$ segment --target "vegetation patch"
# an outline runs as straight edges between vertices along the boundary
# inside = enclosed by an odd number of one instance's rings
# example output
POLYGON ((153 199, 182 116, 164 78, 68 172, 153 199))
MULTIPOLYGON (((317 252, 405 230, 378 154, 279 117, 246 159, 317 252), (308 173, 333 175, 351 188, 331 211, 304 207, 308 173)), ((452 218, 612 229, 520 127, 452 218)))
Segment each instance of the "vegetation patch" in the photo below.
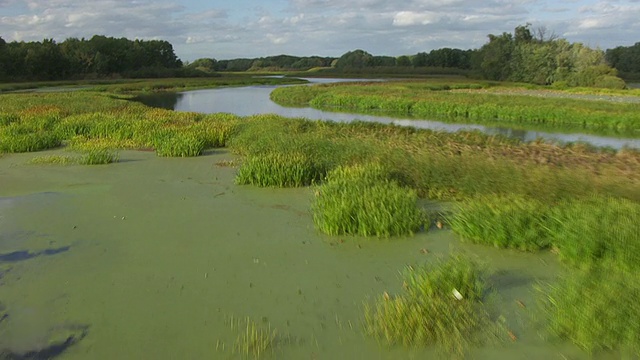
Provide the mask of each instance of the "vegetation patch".
POLYGON ((530 251, 538 250, 549 246, 549 235, 546 228, 549 206, 535 200, 515 195, 495 195, 472 198, 457 204, 453 214, 448 220, 452 230, 464 238, 476 243, 491 245, 502 248, 513 248, 530 251))
POLYGON ((552 210, 548 224, 551 240, 558 252, 561 259, 575 266, 589 267, 602 261, 609 260, 616 263, 619 268, 640 269, 640 204, 632 201, 606 196, 591 196, 585 199, 576 199, 564 201, 552 210))
POLYGON ((114 151, 109 149, 99 148, 89 150, 79 158, 79 163, 85 165, 97 165, 113 163, 118 161, 119 157, 118 153, 114 151))
POLYGON ((188 132, 186 131, 172 131, 171 130, 164 132, 157 132, 158 136, 152 141, 156 150, 157 155, 161 157, 193 157, 201 155, 205 148, 206 143, 204 139, 193 131, 188 132))
POLYGON ((369 164, 346 167, 339 167, 328 174, 325 182, 316 189, 316 197, 312 205, 313 216, 316 227, 323 232, 333 236, 342 234, 385 237, 399 235, 410 235, 419 229, 424 222, 425 215, 417 206, 417 194, 415 190, 402 187, 396 182, 387 178, 385 170, 379 165, 369 164))
POLYGON ((631 358, 640 356, 640 308, 638 304, 637 294, 640 293, 640 272, 621 270, 616 262, 605 261, 590 269, 574 273, 555 284, 543 286, 539 288, 550 334, 556 337, 569 340, 591 354, 604 350, 617 350, 631 358))
POLYGON ((290 153, 268 153, 264 155, 251 155, 246 158, 238 170, 236 177, 236 183, 243 185, 254 185, 262 187, 297 187, 309 185, 321 178, 321 172, 310 158, 302 154, 290 153))
POLYGON ((377 298, 373 304, 365 303, 365 320, 366 332, 390 345, 399 344, 407 346, 436 346, 450 355, 463 356, 469 346, 482 343, 486 335, 495 331, 496 327, 491 321, 482 301, 485 295, 486 283, 483 277, 483 273, 475 262, 464 256, 454 256, 447 260, 429 266, 409 267, 403 273, 403 293, 396 295, 390 295, 386 292, 377 298))

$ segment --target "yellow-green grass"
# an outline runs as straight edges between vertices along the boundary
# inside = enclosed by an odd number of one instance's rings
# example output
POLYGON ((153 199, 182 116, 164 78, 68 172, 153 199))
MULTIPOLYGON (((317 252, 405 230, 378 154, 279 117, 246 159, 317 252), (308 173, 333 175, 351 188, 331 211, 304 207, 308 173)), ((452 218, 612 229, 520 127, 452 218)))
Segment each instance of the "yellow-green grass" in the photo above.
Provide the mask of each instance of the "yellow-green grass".
POLYGON ((247 156, 238 170, 236 177, 236 183, 243 185, 254 185, 262 187, 297 187, 309 185, 319 180, 322 176, 322 171, 318 169, 312 160, 307 155, 296 153, 268 153, 261 155, 253 155, 247 156))
POLYGON ((567 276, 554 284, 546 284, 539 287, 545 316, 543 320, 548 331, 553 337, 569 340, 593 356, 601 352, 615 350, 621 358, 633 359, 640 356, 640 308, 637 296, 640 292, 640 273, 636 270, 621 269, 617 263, 607 260, 587 270, 578 271, 567 276))
POLYGON ((417 194, 415 190, 399 186, 396 182, 387 178, 386 171, 379 165, 371 164, 339 167, 329 173, 324 183, 316 188, 316 195, 312 208, 315 226, 321 231, 330 235, 354 235, 386 237, 400 235, 410 235, 419 230, 425 219, 425 215, 417 206, 417 194))
POLYGON ((403 274, 403 291, 396 295, 391 295, 386 292, 376 298, 373 303, 364 303, 366 333, 390 345, 419 346, 436 346, 449 357, 454 356, 463 357, 470 346, 479 345, 489 338, 488 334, 495 334, 497 328, 491 321, 482 301, 487 290, 483 272, 477 264, 468 257, 460 256, 452 256, 451 258, 434 264, 416 267, 408 267, 403 274))
POLYGON ((472 90, 487 84, 456 84, 446 85, 428 82, 407 81, 405 82, 343 84, 308 87, 290 87, 276 89, 271 96, 274 101, 284 105, 309 105, 315 108, 330 110, 345 110, 366 113, 374 111, 399 116, 410 116, 422 119, 435 119, 454 122, 471 122, 491 124, 501 124, 506 123, 527 127, 533 126, 537 128, 584 129, 590 132, 608 134, 617 133, 630 137, 640 137, 640 103, 597 101, 578 99, 522 95, 518 93, 490 93, 472 90), (447 91, 456 88, 471 89, 463 92, 447 91))

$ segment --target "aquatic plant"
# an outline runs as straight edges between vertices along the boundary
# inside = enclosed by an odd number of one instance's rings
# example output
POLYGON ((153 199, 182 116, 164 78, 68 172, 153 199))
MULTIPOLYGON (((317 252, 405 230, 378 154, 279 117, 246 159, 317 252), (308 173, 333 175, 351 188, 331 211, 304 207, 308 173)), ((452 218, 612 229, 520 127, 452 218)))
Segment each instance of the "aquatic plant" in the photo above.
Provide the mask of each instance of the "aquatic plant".
POLYGON ((258 325, 255 321, 248 317, 241 320, 231 317, 231 330, 237 333, 233 348, 233 352, 239 354, 243 357, 257 359, 268 353, 272 353, 275 347, 278 334, 276 329, 269 324, 266 327, 258 325))
POLYGON ((43 156, 38 156, 33 158, 29 160, 28 164, 35 164, 40 165, 44 164, 61 165, 67 165, 77 163, 77 159, 73 157, 64 155, 47 155, 43 156))
POLYGON ((417 206, 417 194, 414 190, 402 187, 392 180, 388 180, 386 171, 379 164, 367 164, 347 167, 339 167, 329 173, 325 182, 316 188, 316 196, 312 204, 314 223, 319 230, 330 235, 337 235, 341 234, 384 237, 399 235, 411 235, 420 228, 424 221, 425 215, 417 206))
POLYGON ((457 255, 446 260, 423 266, 407 268, 403 274, 403 292, 397 295, 391 295, 386 292, 377 298, 373 304, 364 303, 366 333, 390 345, 399 344, 407 346, 436 346, 450 355, 463 356, 469 346, 483 343, 483 337, 495 330, 482 303, 486 288, 484 276, 478 265, 468 257, 457 255))
POLYGON ((321 178, 322 174, 322 170, 318 168, 310 158, 302 154, 292 153, 269 153, 262 155, 252 155, 245 158, 238 170, 235 182, 238 184, 245 185, 249 184, 264 187, 272 186, 279 187, 297 187, 309 185, 321 178))
POLYGON ((33 131, 23 126, 14 126, 15 123, 0 129, 0 152, 17 153, 39 151, 58 147, 63 143, 56 132, 40 130, 42 131, 33 131))
POLYGON ((157 155, 161 157, 192 157, 201 155, 205 148, 205 140, 193 131, 180 131, 170 130, 166 132, 157 132, 158 136, 153 141, 156 152, 157 155))
POLYGON ((546 226, 549 206, 535 200, 516 195, 488 195, 468 199, 457 204, 451 215, 447 220, 453 231, 462 237, 476 243, 491 245, 502 248, 513 248, 530 251, 538 250, 549 246, 550 241, 546 226))
POLYGON ((96 165, 113 163, 118 161, 119 157, 118 153, 110 149, 102 148, 96 148, 89 150, 80 157, 79 163, 85 165, 96 165))
POLYGON ((610 260, 616 263, 618 267, 635 268, 640 268, 640 204, 629 200, 599 195, 595 195, 582 199, 574 199, 563 201, 551 211, 548 226, 551 240, 561 259, 575 266, 591 266, 605 260, 610 260))
POLYGON ((587 270, 578 271, 566 276, 556 284, 546 284, 538 287, 547 323, 547 328, 552 336, 569 340, 591 354, 603 350, 617 350, 631 358, 640 357, 640 308, 637 297, 640 292, 640 273, 636 270, 632 271, 621 269, 615 261, 606 260, 587 270))

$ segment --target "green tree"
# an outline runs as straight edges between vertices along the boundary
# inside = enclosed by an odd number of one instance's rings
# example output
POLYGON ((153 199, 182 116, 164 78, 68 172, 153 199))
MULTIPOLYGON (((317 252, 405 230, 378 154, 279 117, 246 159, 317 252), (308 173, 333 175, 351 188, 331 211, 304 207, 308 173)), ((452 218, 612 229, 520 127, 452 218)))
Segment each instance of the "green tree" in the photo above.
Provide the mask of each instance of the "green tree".
POLYGON ((338 60, 336 64, 336 68, 340 69, 359 68, 367 67, 372 65, 373 56, 367 52, 363 50, 358 49, 358 50, 348 52, 342 55, 338 60))

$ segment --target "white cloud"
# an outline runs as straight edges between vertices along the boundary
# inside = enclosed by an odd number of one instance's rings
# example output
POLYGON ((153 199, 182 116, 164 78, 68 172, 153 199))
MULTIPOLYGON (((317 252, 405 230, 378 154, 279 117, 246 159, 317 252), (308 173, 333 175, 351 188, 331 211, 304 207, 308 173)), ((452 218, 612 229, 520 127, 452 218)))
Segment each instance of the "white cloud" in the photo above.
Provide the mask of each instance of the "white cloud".
POLYGON ((245 1, 223 3, 215 2, 208 7, 202 2, 197 10, 181 4, 183 0, 88 0, 0 0, 0 34, 6 40, 39 40, 52 37, 60 41, 68 37, 89 37, 95 34, 133 38, 161 38, 172 42, 179 56, 185 60, 192 60, 198 57, 214 57, 220 59, 239 57, 254 57, 280 54, 338 56, 347 51, 360 48, 377 55, 393 55, 410 54, 442 47, 477 48, 486 42, 486 35, 512 31, 517 26, 531 22, 534 28, 542 26, 571 40, 610 47, 639 41, 640 25, 636 15, 640 13, 640 2, 636 0, 599 1, 575 0, 559 3, 549 0, 489 0, 480 2, 469 0, 278 0, 250 5, 245 1))
POLYGON ((398 26, 424 25, 433 23, 438 19, 438 15, 432 12, 424 12, 404 11, 400 11, 394 16, 393 21, 393 25, 398 26))

